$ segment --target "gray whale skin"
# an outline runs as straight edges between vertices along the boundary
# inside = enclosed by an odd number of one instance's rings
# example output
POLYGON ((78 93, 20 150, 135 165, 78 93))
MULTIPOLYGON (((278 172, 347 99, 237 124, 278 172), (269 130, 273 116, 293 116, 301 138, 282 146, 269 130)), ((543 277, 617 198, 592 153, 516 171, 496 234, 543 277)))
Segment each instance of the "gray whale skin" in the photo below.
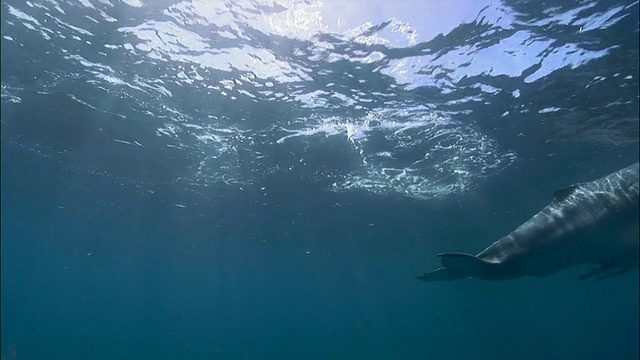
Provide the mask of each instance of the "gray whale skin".
POLYGON ((595 277, 599 280, 624 273, 638 266, 639 252, 639 165, 637 163, 593 181, 576 184, 556 191, 551 202, 539 212, 509 234, 503 237, 476 255, 460 253, 438 253, 442 266, 415 278, 425 281, 447 281, 470 277, 486 280, 507 280, 526 276, 545 277, 572 266, 583 264, 596 265, 578 279, 595 277))

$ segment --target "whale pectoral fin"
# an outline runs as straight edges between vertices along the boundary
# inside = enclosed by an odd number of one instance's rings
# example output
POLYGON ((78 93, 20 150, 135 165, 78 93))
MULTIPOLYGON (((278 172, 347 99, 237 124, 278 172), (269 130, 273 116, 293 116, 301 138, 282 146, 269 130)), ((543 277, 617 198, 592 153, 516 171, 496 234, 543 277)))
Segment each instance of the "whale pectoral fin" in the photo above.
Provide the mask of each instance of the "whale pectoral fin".
POLYGON ((417 277, 415 278, 425 281, 447 281, 459 279, 467 277, 473 277, 485 279, 497 279, 503 277, 499 266, 495 264, 485 261, 471 254, 459 253, 442 253, 437 255, 441 258, 442 267, 417 277))
POLYGON ((419 276, 416 276, 416 279, 429 282, 440 281, 448 281, 455 280, 465 277, 456 274, 449 271, 443 267, 434 270, 423 274, 419 276))
POLYGON ((438 255, 444 268, 448 271, 461 277, 475 277, 482 278, 491 277, 491 273, 495 270, 495 264, 487 262, 471 254, 459 253, 442 253, 438 255))
POLYGON ((583 274, 579 275, 578 280, 584 280, 597 275, 600 274, 605 273, 607 270, 606 263, 601 265, 593 268, 587 272, 583 274))
POLYGON ((621 275, 631 270, 631 267, 627 266, 624 266, 608 272, 602 275, 597 277, 597 280, 600 281, 604 279, 621 275))
POLYGON ((626 263, 613 261, 609 261, 599 265, 599 266, 593 268, 589 271, 579 276, 577 280, 584 280, 596 276, 597 280, 600 281, 604 279, 617 276, 625 273, 631 270, 632 266, 626 263))

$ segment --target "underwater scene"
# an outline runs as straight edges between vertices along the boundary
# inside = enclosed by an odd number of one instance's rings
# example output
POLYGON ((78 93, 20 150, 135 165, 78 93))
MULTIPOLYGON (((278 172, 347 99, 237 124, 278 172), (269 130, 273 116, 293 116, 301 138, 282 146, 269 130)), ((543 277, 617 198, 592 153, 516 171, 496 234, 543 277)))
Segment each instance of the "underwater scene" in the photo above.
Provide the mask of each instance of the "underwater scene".
POLYGON ((640 330, 638 258, 639 61, 639 1, 533 0, 7 0, 0 3, 1 53, 1 254, 1 360, 40 359, 551 359, 638 359, 640 330))

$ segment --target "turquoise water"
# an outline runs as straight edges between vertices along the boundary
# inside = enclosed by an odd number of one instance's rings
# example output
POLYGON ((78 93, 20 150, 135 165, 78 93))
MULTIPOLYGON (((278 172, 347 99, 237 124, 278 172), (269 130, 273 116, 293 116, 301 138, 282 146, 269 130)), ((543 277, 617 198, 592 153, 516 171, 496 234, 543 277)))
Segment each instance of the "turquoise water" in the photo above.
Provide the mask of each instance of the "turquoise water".
POLYGON ((413 277, 438 266, 437 253, 449 251, 478 252, 513 229, 548 203, 554 190, 576 182, 588 181, 638 161, 638 2, 553 1, 544 3, 513 1, 351 1, 192 1, 78 1, 2 2, 1 213, 1 359, 638 359, 639 295, 638 270, 604 281, 575 281, 585 268, 570 269, 547 278, 491 282, 469 279, 448 283, 423 283, 413 277))

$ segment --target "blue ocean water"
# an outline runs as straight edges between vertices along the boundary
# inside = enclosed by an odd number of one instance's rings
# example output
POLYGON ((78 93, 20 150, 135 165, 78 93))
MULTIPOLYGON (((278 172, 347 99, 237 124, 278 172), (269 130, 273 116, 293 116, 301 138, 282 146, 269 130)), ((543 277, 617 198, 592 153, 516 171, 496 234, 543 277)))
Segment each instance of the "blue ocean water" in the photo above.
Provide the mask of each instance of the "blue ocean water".
POLYGON ((575 281, 584 268, 570 269, 547 278, 491 282, 469 279, 448 283, 424 283, 413 277, 438 266, 437 253, 447 251, 478 252, 546 206, 554 190, 573 183, 591 180, 638 161, 639 6, 637 1, 478 1, 196 0, 192 1, 102 0, 8 0, 1 3, 1 359, 639 359, 638 270, 604 281, 575 281))

